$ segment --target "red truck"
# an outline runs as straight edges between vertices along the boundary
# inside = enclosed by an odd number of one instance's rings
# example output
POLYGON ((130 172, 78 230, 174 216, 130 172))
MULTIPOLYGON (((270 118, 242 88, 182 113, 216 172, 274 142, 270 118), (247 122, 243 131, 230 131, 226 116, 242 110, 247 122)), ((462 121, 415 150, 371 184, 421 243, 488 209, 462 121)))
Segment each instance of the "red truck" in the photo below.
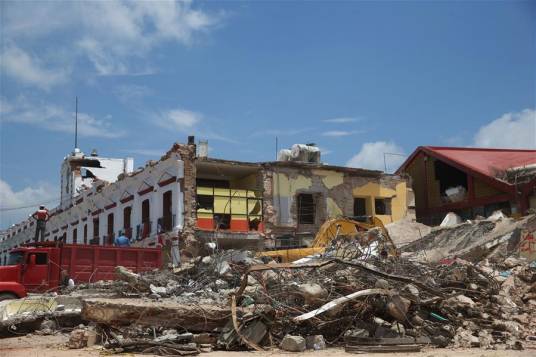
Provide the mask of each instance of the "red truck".
POLYGON ((44 242, 35 244, 30 244, 11 250, 6 266, 0 266, 0 300, 25 297, 28 292, 39 293, 56 290, 70 278, 76 283, 83 283, 101 280, 113 280, 115 276, 115 267, 121 265, 135 272, 141 272, 160 268, 162 264, 161 248, 142 248, 84 245, 71 245, 67 244, 61 245, 54 242, 44 242))

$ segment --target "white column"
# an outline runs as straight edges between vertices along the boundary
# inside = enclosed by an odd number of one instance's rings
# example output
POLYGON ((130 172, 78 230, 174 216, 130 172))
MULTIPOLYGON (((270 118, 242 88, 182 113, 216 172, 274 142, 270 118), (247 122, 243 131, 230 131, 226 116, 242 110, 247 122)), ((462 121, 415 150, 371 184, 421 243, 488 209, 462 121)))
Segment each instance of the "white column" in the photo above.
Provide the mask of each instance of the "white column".
POLYGON ((162 194, 163 190, 161 190, 156 181, 154 185, 156 192, 154 191, 150 193, 151 197, 150 198, 150 219, 152 223, 152 232, 151 236, 156 235, 158 226, 158 220, 162 215, 162 194))

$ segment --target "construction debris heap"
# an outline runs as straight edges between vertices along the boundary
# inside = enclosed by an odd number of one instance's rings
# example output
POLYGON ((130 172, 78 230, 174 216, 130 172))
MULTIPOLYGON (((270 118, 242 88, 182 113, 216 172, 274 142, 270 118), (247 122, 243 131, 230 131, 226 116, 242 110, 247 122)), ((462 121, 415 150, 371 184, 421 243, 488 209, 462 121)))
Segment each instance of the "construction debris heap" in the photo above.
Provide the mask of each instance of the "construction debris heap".
MULTIPOLYGON (((387 257, 370 252, 363 254, 363 244, 358 240, 338 240, 320 256, 303 259, 298 263, 279 263, 243 250, 215 250, 212 254, 197 258, 172 271, 154 271, 138 274, 119 266, 116 270, 118 280, 77 286, 63 293, 81 300, 80 316, 84 325, 73 330, 68 344, 69 348, 79 348, 98 343, 111 352, 138 352, 165 355, 192 355, 217 349, 228 350, 264 350, 277 347, 287 351, 302 351, 306 349, 323 349, 329 346, 343 346, 347 352, 418 351, 424 346, 500 349, 534 348, 536 325, 536 264, 518 251, 528 238, 524 232, 535 230, 536 216, 532 215, 517 221, 504 217, 434 229, 426 236, 407 245, 401 257, 387 257), (431 247, 446 239, 445 235, 459 236, 461 231, 467 233, 456 248, 450 247, 444 255, 432 261, 423 258, 420 247, 431 247), (461 244, 471 239, 475 244, 461 244)), ((0 327, 4 334, 38 328, 39 333, 52 333, 59 327, 45 322, 61 312, 57 307, 36 317, 31 328, 32 312, 23 324, 5 312, 0 327)), ((19 300, 19 311, 24 302, 19 300)))

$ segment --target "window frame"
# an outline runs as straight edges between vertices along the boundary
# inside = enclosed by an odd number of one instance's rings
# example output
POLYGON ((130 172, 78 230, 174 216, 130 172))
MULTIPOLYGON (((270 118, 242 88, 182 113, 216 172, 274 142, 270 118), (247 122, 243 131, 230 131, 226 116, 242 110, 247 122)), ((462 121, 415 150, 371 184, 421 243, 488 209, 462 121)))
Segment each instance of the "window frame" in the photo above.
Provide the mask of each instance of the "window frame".
POLYGON ((314 193, 299 193, 296 195, 297 215, 297 223, 300 225, 314 225, 316 221, 316 214, 317 204, 314 193), (310 195, 312 209, 310 213, 304 212, 301 210, 305 209, 303 199, 303 198, 310 195), (310 219, 305 219, 304 220, 305 216, 310 216, 310 219))
POLYGON ((392 198, 388 197, 374 197, 374 209, 375 215, 391 215, 392 213, 392 198), (378 204, 379 202, 383 202, 384 212, 379 214, 378 209, 378 204))
POLYGON ((354 198, 353 207, 353 215, 356 216, 364 216, 368 215, 367 210, 367 203, 370 198, 366 197, 352 197, 354 198), (362 214, 358 214, 356 207, 357 200, 363 200, 363 205, 364 213, 362 214))

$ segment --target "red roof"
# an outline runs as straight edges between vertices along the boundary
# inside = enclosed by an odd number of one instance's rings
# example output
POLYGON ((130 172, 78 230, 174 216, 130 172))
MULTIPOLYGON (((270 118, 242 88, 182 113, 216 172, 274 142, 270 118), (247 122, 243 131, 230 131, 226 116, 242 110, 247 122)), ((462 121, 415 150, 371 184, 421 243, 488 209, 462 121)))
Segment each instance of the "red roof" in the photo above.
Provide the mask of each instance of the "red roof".
POLYGON ((408 165, 412 162, 416 155, 421 151, 448 163, 453 163, 466 168, 471 171, 490 177, 495 178, 497 171, 503 171, 509 168, 524 166, 532 164, 536 164, 536 150, 475 148, 420 146, 414 152, 401 166, 396 172, 403 172, 408 165))

